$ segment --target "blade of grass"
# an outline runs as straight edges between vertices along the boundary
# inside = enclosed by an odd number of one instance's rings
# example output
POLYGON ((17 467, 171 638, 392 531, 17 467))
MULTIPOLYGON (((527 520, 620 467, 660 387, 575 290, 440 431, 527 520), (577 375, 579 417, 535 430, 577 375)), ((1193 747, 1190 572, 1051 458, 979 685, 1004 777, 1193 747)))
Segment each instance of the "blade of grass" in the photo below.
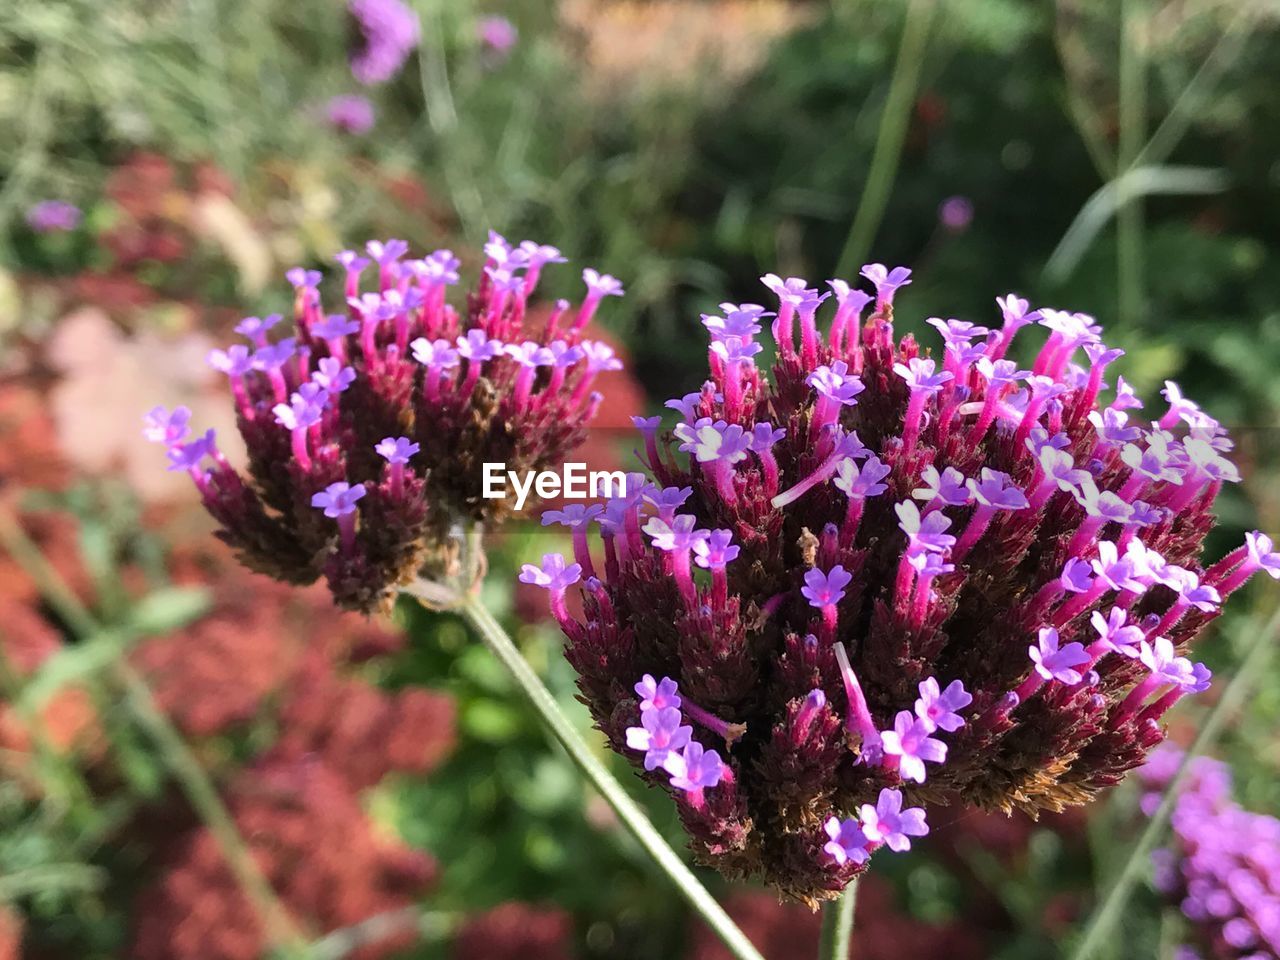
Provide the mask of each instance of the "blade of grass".
POLYGON ((924 60, 930 26, 938 5, 937 0, 910 0, 902 36, 882 114, 876 142, 861 199, 835 272, 838 277, 850 276, 866 259, 882 220, 896 175, 924 60))

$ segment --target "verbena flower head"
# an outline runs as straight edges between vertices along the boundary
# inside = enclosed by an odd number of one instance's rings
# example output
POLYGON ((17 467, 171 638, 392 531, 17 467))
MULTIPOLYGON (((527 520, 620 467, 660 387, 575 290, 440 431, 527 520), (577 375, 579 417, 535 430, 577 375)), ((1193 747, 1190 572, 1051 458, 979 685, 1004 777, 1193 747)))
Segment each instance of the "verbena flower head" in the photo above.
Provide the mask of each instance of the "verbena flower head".
MULTIPOLYGON (((1246 810, 1232 800, 1232 777, 1228 766, 1208 757, 1195 757, 1190 764, 1188 778, 1179 789, 1172 816, 1173 838, 1169 846, 1152 853, 1155 887, 1184 914, 1193 942, 1181 948, 1179 956, 1209 958, 1269 958, 1280 956, 1280 819, 1246 810)), ((1153 753, 1150 763, 1140 771, 1140 778, 1151 792, 1143 797, 1144 813, 1153 813, 1182 758, 1181 751, 1165 745, 1153 753)))
MULTIPOLYGON (((1257 571, 1280 576, 1280 553, 1261 534, 1206 571, 1198 559, 1221 484, 1235 480, 1222 428, 1179 395, 1175 412, 1120 437, 1114 428, 1139 401, 1127 391, 1108 401, 1102 368, 1116 361, 1088 316, 1035 310, 1015 295, 1002 298, 991 328, 956 319, 934 322, 944 341, 931 352, 893 333, 893 298, 910 280, 909 271, 872 263, 861 272, 875 295, 832 280, 836 309, 828 326, 812 311, 814 289, 803 278, 764 278, 776 298, 777 358, 770 375, 747 353, 709 350, 710 377, 700 390, 666 404, 679 414, 666 426, 642 420, 651 490, 690 490, 673 504, 656 495, 614 499, 595 522, 599 547, 575 546, 583 570, 581 619, 556 606, 585 702, 613 747, 643 768, 645 754, 626 740, 648 709, 632 688, 642 676, 668 678, 679 686, 681 723, 722 765, 717 783, 692 792, 654 766, 643 775, 673 795, 698 857, 731 877, 754 876, 809 902, 830 897, 860 871, 877 843, 897 850, 924 828, 923 813, 890 830, 891 811, 929 802, 1035 812, 1083 803, 1138 764, 1162 738, 1161 717, 1178 698, 1206 688, 1208 672, 1187 658, 1188 646, 1231 592, 1257 571), (1006 356, 1019 332, 1044 344, 1031 363, 1015 363, 1006 356)), ((714 342, 755 337, 765 308, 730 304, 703 320, 714 342)))
POLYGON ((352 73, 359 82, 368 85, 381 84, 392 78, 400 69, 420 40, 420 24, 417 14, 401 0, 349 0, 348 7, 361 33, 361 43, 351 58, 352 73))
MULTIPOLYGON (((511 268, 521 283, 500 291, 485 273, 462 309, 449 303, 449 287, 458 282, 458 260, 447 250, 412 261, 403 242, 369 243, 366 258, 349 251, 337 257, 344 269, 330 282, 347 310, 333 313, 321 301, 322 276, 314 271, 289 271, 295 294, 295 328, 286 332, 279 317, 250 318, 236 327, 247 342, 211 352, 209 363, 228 376, 249 461, 247 477, 237 473, 220 453, 212 433, 190 440, 189 411, 157 408, 146 415, 144 433, 168 448, 172 469, 189 471, 225 539, 248 567, 299 585, 325 577, 339 605, 364 612, 387 606, 399 585, 445 564, 456 547, 450 532, 457 523, 494 525, 510 511, 510 499, 485 499, 483 463, 499 463, 519 472, 556 467, 581 441, 600 396, 591 389, 605 353, 583 337, 588 303, 566 318, 567 304, 536 330, 525 322, 529 298, 536 290, 525 271, 560 258, 553 248, 530 245, 541 259, 523 254, 511 268)), ((610 351, 604 370, 618 364, 610 351)), ((497 236, 499 253, 511 248, 497 236)))

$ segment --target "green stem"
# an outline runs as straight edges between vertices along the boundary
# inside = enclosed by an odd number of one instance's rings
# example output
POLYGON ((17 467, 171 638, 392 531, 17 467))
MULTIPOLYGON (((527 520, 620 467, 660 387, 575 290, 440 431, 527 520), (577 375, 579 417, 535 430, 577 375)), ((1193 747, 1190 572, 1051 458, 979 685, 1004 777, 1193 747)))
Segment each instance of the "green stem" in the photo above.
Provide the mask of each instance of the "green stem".
POLYGON ((297 949, 305 942, 287 911, 279 900, 241 836, 230 812, 217 792, 203 767, 195 757, 182 736, 156 704, 144 679, 125 658, 115 665, 115 674, 124 692, 125 703, 139 725, 150 737, 166 766, 174 776, 198 816, 216 840, 233 875, 256 909, 264 925, 268 941, 273 945, 297 949))
POLYGON ((640 845, 675 885, 690 905, 714 931, 737 960, 764 960, 761 955, 655 828, 640 808, 597 757, 561 710, 549 691, 518 650, 503 628, 474 594, 461 601, 457 609, 475 629, 484 642, 515 680, 530 703, 582 773, 607 802, 640 845))
POLYGON ((837 900, 829 902, 823 907, 821 935, 818 960, 849 960, 854 920, 858 881, 856 877, 837 900))
MULTIPOLYGON (((1141 0, 1123 0, 1121 7, 1119 69, 1119 107, 1120 123, 1116 168, 1123 171, 1131 169, 1143 142, 1145 133, 1146 95, 1145 62, 1136 34, 1141 15, 1141 0)), ((1141 196, 1127 192, 1120 198, 1117 214, 1117 263, 1118 317, 1122 323, 1130 326, 1141 319, 1144 298, 1143 269, 1143 230, 1144 214, 1141 196)))
POLYGON ((918 84, 930 27, 937 5, 937 0, 912 0, 907 10, 904 29, 882 114, 878 133, 863 192, 847 239, 836 269, 836 276, 848 276, 858 269, 867 257, 882 220, 895 178, 918 84))
POLYGON ((1137 881, 1147 866, 1151 852, 1167 826, 1182 782, 1189 768, 1190 761, 1212 746, 1227 720, 1240 708, 1258 680, 1266 676, 1269 662, 1275 652, 1277 635, 1280 630, 1280 609, 1257 634, 1236 671, 1207 717, 1191 747, 1185 752, 1178 770, 1166 788, 1160 804, 1127 857, 1119 875, 1092 915, 1078 944, 1070 955, 1072 960, 1088 960, 1109 937, 1137 881))

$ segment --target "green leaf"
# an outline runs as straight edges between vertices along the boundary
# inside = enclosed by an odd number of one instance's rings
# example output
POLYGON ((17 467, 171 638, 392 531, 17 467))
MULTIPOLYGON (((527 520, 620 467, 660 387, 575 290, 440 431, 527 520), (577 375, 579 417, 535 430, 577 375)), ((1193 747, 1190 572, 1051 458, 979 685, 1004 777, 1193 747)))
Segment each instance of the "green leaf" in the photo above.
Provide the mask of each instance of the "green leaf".
POLYGON ((135 605, 129 617, 129 625, 141 634, 161 634, 183 627, 205 614, 211 606, 211 595, 208 589, 200 587, 167 587, 155 591, 145 596, 135 605))

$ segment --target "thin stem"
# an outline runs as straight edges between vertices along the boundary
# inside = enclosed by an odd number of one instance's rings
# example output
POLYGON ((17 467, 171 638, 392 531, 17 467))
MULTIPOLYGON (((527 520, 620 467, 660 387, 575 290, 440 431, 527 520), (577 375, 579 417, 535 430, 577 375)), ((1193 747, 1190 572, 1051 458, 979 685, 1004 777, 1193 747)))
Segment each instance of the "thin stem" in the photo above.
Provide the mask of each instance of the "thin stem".
POLYGON ((1140 875, 1147 866, 1151 852, 1168 824, 1180 786, 1186 775, 1191 761, 1212 746, 1226 722, 1242 705, 1259 679, 1266 676, 1269 662, 1275 652, 1277 636, 1280 631, 1280 609, 1256 635, 1236 671, 1205 720, 1196 738, 1184 755, 1176 773, 1166 788, 1160 804, 1129 853, 1117 878, 1093 913, 1078 944, 1070 956, 1072 960, 1088 960, 1109 937, 1140 875))
MULTIPOLYGON (((1120 123, 1116 168, 1123 171, 1131 169, 1145 136, 1146 93, 1145 60, 1136 35, 1141 16, 1141 0, 1122 0, 1120 19, 1119 105, 1120 123)), ((1125 191, 1121 198, 1117 216, 1117 262, 1118 318, 1126 325, 1141 319, 1143 300, 1143 235, 1144 212, 1141 197, 1125 191)))
POLYGON ((240 834, 233 817, 184 739, 156 704, 144 679, 127 660, 123 659, 115 666, 115 674, 123 689, 126 704, 138 724, 149 735, 165 764, 175 777, 191 805, 217 842, 236 880, 254 905, 264 924, 268 941, 274 945, 299 948, 304 941, 293 920, 279 900, 240 834))
POLYGON ((936 0, 912 0, 907 9, 904 29, 882 114, 878 133, 863 192, 847 239, 836 269, 836 276, 848 276, 857 269, 867 257, 881 222, 895 178, 923 63, 929 29, 937 4, 936 0))
POLYGON ((848 960, 851 948, 857 892, 858 879, 856 877, 837 900, 828 902, 823 909, 821 935, 818 960, 848 960))
POLYGON ((641 809, 595 755, 562 711, 542 681, 529 665, 499 623, 473 594, 461 601, 457 609, 475 629, 485 643, 515 680, 527 699, 582 773, 607 802, 637 841, 674 884, 690 905, 716 933, 737 960, 764 960, 761 955, 650 822, 641 809))

